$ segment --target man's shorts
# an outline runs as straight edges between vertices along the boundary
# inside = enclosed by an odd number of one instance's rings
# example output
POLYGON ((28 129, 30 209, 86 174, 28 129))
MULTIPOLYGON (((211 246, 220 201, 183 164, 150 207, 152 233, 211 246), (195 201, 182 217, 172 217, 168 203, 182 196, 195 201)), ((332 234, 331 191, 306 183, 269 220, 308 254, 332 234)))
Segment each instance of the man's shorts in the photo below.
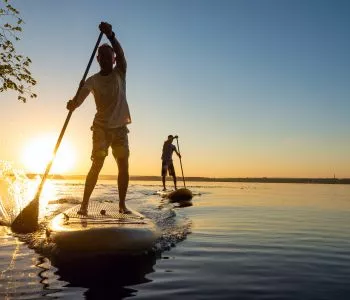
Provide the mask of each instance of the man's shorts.
POLYGON ((162 163, 161 176, 165 176, 167 175, 167 171, 168 171, 170 176, 176 176, 175 173, 175 171, 174 166, 172 161, 162 161, 162 163))
POLYGON ((108 148, 111 147, 113 156, 117 159, 128 158, 129 156, 128 132, 130 132, 126 126, 115 128, 107 129, 95 126, 91 127, 91 129, 93 132, 92 138, 93 142, 93 147, 91 156, 91 160, 94 160, 96 158, 105 158, 108 154, 108 148))

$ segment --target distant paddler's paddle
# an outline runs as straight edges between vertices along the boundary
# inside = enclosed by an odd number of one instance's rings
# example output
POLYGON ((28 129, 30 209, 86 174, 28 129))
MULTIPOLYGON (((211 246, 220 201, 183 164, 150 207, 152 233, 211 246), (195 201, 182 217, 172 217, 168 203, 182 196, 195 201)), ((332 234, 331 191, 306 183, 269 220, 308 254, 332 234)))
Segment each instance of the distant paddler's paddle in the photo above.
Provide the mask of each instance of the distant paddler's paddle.
MULTIPOLYGON (((38 229, 39 205, 39 199, 42 189, 50 170, 57 151, 59 147, 67 126, 74 110, 70 110, 67 116, 64 124, 54 149, 52 157, 47 166, 44 174, 35 196, 33 200, 23 209, 12 223, 11 226, 12 231, 18 233, 28 233, 33 232, 38 229)), ((84 83, 90 68, 92 62, 95 56, 96 52, 101 40, 103 33, 101 32, 97 40, 96 44, 94 48, 88 64, 82 79, 79 85, 76 95, 79 93, 84 83)))
POLYGON ((176 138, 178 151, 180 155, 179 159, 180 161, 180 163, 182 174, 184 186, 186 189, 186 185, 183 171, 181 156, 180 148, 179 147, 178 137, 177 135, 173 138, 176 138))

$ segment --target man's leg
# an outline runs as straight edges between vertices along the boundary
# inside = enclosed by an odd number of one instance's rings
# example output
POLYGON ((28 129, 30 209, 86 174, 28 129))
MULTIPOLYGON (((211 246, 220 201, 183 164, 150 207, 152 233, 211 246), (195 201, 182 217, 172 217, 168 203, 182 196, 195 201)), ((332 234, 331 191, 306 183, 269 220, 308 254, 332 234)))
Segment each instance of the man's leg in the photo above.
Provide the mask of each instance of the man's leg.
POLYGON ((78 214, 86 215, 90 197, 92 193, 97 182, 98 177, 101 170, 103 166, 105 157, 100 157, 102 158, 95 158, 92 163, 92 165, 86 178, 84 191, 83 200, 79 212, 78 210, 78 214))
POLYGON ((173 163, 171 162, 168 167, 169 168, 168 172, 169 170, 169 174, 173 177, 174 186, 175 190, 177 189, 177 183, 175 171, 173 163))
POLYGON ((161 175, 162 177, 163 191, 166 191, 166 179, 167 171, 168 167, 165 161, 162 161, 161 175))
POLYGON ((118 158, 116 159, 118 166, 118 183, 119 203, 119 208, 120 212, 128 212, 128 210, 126 207, 125 203, 126 195, 128 187, 129 179, 129 170, 128 157, 124 157, 126 158, 118 158))
POLYGON ((164 191, 166 191, 166 187, 165 182, 166 179, 165 176, 162 176, 163 190, 164 191))
POLYGON ((177 182, 176 177, 177 176, 173 175, 173 178, 175 190, 177 189, 177 182))

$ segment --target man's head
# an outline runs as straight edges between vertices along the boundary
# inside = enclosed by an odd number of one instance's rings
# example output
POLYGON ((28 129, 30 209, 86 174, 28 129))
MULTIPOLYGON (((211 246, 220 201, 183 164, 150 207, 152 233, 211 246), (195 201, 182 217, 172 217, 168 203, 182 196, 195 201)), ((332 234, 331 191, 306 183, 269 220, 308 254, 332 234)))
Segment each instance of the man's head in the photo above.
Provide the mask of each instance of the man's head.
POLYGON ((172 142, 174 138, 173 135, 168 135, 168 141, 172 142))
POLYGON ((98 52, 97 59, 100 65, 101 70, 104 71, 108 72, 112 71, 113 67, 113 65, 115 62, 115 56, 113 48, 109 45, 107 44, 103 44, 98 48, 98 52))

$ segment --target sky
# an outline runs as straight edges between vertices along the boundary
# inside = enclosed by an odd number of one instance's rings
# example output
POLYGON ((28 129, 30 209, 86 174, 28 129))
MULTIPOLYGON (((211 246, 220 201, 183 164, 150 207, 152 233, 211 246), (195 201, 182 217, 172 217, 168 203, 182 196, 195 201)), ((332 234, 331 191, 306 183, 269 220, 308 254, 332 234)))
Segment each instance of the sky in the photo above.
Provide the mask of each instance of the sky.
MULTIPOLYGON (((184 176, 223 177, 325 177, 350 178, 350 83, 350 2, 337 0, 219 0, 127 0, 56 1, 52 0, 9 0, 10 4, 17 8, 25 22, 20 41, 16 43, 17 52, 31 58, 32 62, 30 69, 38 84, 32 89, 39 96, 24 103, 18 102, 15 92, 0 93, 0 160, 8 161, 21 168, 33 171, 44 154, 38 140, 51 136, 49 149, 53 149, 67 115, 66 102, 74 96, 84 72, 99 34, 98 26, 101 21, 110 22, 124 50, 128 64, 127 79, 127 97, 133 123, 129 125, 130 161, 130 175, 160 175, 162 145, 169 133, 178 135, 184 176)), ((55 163, 68 167, 61 173, 86 175, 90 167, 91 141, 90 127, 95 113, 94 98, 90 96, 73 114, 66 131, 55 163), (66 151, 58 161, 60 151, 66 151)), ((117 166, 110 153, 100 174, 117 174, 117 166)), ((174 162, 177 175, 182 176, 179 160, 174 154, 174 162)), ((95 59, 88 76, 100 71, 95 59)))

